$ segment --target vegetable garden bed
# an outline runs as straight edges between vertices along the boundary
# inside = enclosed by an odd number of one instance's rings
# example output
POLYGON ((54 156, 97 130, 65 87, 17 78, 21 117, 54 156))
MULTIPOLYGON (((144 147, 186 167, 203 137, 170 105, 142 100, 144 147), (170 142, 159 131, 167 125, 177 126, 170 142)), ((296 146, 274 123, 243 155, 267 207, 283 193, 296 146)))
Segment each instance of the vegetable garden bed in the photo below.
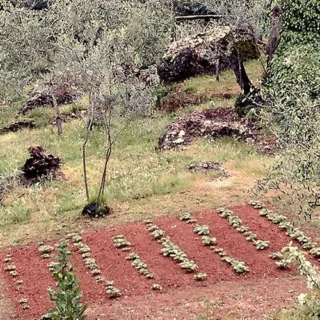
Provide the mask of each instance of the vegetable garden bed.
MULTIPOLYGON (((71 261, 74 265, 83 291, 83 300, 90 305, 94 303, 108 306, 114 303, 114 299, 129 299, 133 297, 159 294, 180 288, 212 286, 220 281, 236 281, 242 279, 288 277, 296 274, 294 268, 279 269, 269 255, 280 250, 292 240, 278 225, 260 215, 258 210, 249 205, 241 205, 231 208, 234 215, 241 220, 241 224, 257 235, 257 239, 268 241, 268 247, 260 250, 240 231, 216 210, 201 212, 192 214, 192 222, 181 221, 179 217, 160 218, 153 221, 125 225, 118 228, 89 230, 81 234, 81 245, 76 246, 71 235, 69 241, 73 256, 71 261), (217 248, 223 249, 231 258, 244 263, 248 268, 247 272, 239 273, 219 255, 217 248), (118 295, 111 296, 106 290, 110 281, 114 283, 118 295), (197 226, 208 226, 209 235, 194 232, 197 226), (124 247, 115 245, 115 240, 123 237, 130 245, 124 247), (216 242, 211 246, 203 241, 203 236, 215 238, 216 242), (191 260, 197 267, 193 270, 184 268, 191 260), (165 233, 156 232, 156 238, 152 233, 156 226, 165 233), (87 264, 93 261, 95 265, 90 269, 87 264), (178 248, 177 252, 172 253, 172 248, 178 248), (169 251, 164 249, 169 242, 169 251)), ((0 275, 4 280, 6 290, 11 298, 15 309, 15 315, 21 316, 25 319, 37 319, 52 306, 46 288, 54 285, 48 266, 53 259, 56 249, 45 259, 39 251, 39 244, 32 243, 27 246, 16 248, 8 248, 0 253, 0 275), (18 275, 13 277, 6 268, 13 263, 18 275), (28 309, 25 304, 20 301, 28 301, 28 309)), ((55 243, 49 242, 44 244, 54 247, 55 243)), ((316 263, 316 258, 310 258, 316 263)))

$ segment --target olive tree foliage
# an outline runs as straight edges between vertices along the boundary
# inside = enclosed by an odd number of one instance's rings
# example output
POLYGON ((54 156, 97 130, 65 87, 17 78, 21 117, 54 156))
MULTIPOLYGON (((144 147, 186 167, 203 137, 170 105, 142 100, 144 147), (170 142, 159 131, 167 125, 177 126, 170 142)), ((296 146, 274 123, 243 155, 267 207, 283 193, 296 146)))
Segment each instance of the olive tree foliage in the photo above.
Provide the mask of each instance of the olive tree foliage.
POLYGON ((281 250, 284 257, 283 259, 288 263, 297 265, 300 275, 304 276, 306 279, 307 288, 309 289, 307 294, 302 293, 298 297, 298 303, 300 304, 293 309, 288 311, 284 311, 284 317, 281 317, 282 313, 280 311, 280 317, 275 318, 278 319, 313 319, 319 319, 320 315, 320 276, 320 271, 317 266, 311 263, 307 257, 306 253, 302 251, 297 247, 293 246, 291 242, 290 244, 281 250))
POLYGON ((221 21, 231 27, 236 27, 240 25, 250 25, 253 29, 254 34, 258 37, 266 35, 269 29, 269 18, 268 20, 270 9, 270 0, 204 0, 210 10, 214 11, 217 14, 223 16, 221 21))
POLYGON ((55 49, 55 45, 53 41, 52 29, 50 25, 46 24, 44 18, 44 12, 28 10, 24 8, 16 7, 6 0, 1 0, 0 5, 2 9, 0 13, 0 99, 13 99, 23 96, 24 92, 24 88, 42 74, 47 73, 52 65, 52 60, 55 49))
POLYGON ((301 219, 310 219, 315 209, 320 205, 319 181, 320 163, 320 131, 319 127, 320 115, 320 103, 315 101, 310 101, 308 96, 301 87, 296 86, 296 94, 290 93, 295 97, 296 107, 289 107, 280 99, 274 100, 272 113, 267 110, 262 117, 270 130, 277 138, 278 150, 275 160, 266 177, 258 182, 255 191, 259 196, 273 190, 272 195, 276 197, 278 204, 282 205, 287 211, 298 212, 301 219))
POLYGON ((72 1, 47 1, 48 9, 42 10, 30 10, 24 6, 25 1, 19 0, 11 2, 6 0, 0 0, 0 83, 0 98, 19 96, 24 94, 26 86, 40 78, 56 72, 57 68, 57 62, 61 61, 66 63, 64 70, 71 70, 80 60, 88 58, 89 51, 97 45, 108 32, 122 29, 125 39, 134 50, 135 56, 135 64, 137 68, 144 68, 157 63, 167 42, 168 25, 171 24, 170 5, 160 0, 154 0, 146 2, 137 0, 93 1, 76 0, 72 1))
POLYGON ((259 194, 272 190, 286 207, 295 211, 298 207, 301 219, 311 218, 314 211, 320 204, 320 182, 319 178, 320 166, 320 132, 319 128, 320 112, 320 56, 319 52, 320 44, 320 10, 318 1, 313 0, 299 1, 283 0, 279 2, 283 12, 283 25, 279 44, 274 55, 268 64, 266 77, 263 84, 263 92, 266 97, 268 104, 264 114, 267 125, 276 136, 280 153, 266 178, 258 183, 257 190, 259 194))
POLYGON ((291 94, 297 87, 302 86, 312 100, 320 98, 320 71, 317 66, 320 61, 320 20, 320 11, 319 2, 315 0, 296 1, 282 0, 279 2, 282 12, 282 28, 280 40, 275 55, 270 61, 268 65, 268 71, 264 85, 268 90, 271 96, 281 97, 283 101, 291 105, 295 104, 294 97, 290 98, 291 94))

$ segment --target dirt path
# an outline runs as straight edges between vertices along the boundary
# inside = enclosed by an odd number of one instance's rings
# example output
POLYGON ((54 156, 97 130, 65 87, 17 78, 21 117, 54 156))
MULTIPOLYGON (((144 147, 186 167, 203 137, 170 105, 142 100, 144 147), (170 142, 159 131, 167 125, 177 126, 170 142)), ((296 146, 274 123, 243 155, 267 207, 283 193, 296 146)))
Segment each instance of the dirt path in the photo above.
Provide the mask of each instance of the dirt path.
POLYGON ((91 305, 87 311, 88 320, 115 320, 122 319, 139 320, 143 319, 162 320, 216 320, 220 319, 255 320, 266 319, 273 312, 280 308, 286 308, 295 303, 299 294, 306 291, 305 280, 297 277, 291 277, 286 279, 266 278, 262 279, 222 282, 206 288, 188 288, 172 290, 166 293, 141 297, 136 297, 118 302, 111 306, 102 306, 98 304, 91 305))

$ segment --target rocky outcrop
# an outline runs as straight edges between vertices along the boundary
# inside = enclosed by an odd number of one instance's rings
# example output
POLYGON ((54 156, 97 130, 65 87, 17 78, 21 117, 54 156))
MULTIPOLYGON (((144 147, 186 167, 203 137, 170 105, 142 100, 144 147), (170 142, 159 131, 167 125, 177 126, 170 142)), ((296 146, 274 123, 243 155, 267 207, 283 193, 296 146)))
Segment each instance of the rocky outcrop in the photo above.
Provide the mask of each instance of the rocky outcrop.
POLYGON ((194 35, 189 37, 172 43, 168 48, 161 62, 158 67, 159 78, 165 83, 169 83, 178 81, 182 81, 190 77, 202 74, 217 74, 231 67, 232 60, 240 58, 243 61, 250 59, 254 59, 259 57, 259 53, 256 44, 252 29, 248 26, 239 27, 233 30, 227 26, 220 26, 203 33, 194 35))
POLYGON ((239 118, 233 109, 216 109, 202 112, 195 112, 187 114, 175 121, 166 128, 166 132, 159 140, 158 145, 158 149, 162 151, 172 149, 183 148, 191 143, 194 138, 203 137, 219 138, 225 136, 230 136, 238 140, 242 140, 249 144, 256 146, 264 153, 268 153, 272 152, 272 147, 270 146, 270 142, 265 141, 256 127, 252 122, 239 118))

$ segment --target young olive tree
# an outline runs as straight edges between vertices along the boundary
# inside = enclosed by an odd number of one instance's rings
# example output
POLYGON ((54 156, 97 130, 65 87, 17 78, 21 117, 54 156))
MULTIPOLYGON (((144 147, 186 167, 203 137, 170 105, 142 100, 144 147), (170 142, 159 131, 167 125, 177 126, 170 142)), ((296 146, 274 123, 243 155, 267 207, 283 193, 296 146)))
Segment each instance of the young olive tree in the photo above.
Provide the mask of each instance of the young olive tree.
POLYGON ((66 71, 74 75, 73 84, 85 95, 89 97, 88 114, 85 129, 85 137, 82 148, 84 183, 88 205, 84 208, 83 213, 92 216, 99 216, 109 213, 109 208, 106 203, 105 193, 107 182, 107 174, 108 166, 114 145, 120 134, 124 131, 132 116, 138 113, 145 114, 150 110, 154 102, 154 98, 152 94, 153 76, 152 71, 160 58, 169 39, 169 35, 171 19, 169 3, 166 7, 159 1, 153 0, 146 3, 136 0, 105 2, 94 0, 89 2, 82 0, 64 1, 53 4, 49 11, 51 21, 54 25, 57 50, 54 59, 55 73, 66 71), (99 186, 96 194, 92 194, 87 171, 86 150, 92 131, 97 127, 104 130, 105 138, 105 157, 99 186), (127 119, 125 126, 115 131, 113 122, 120 117, 127 119))
POLYGON ((61 242, 58 247, 58 261, 54 263, 51 271, 52 275, 56 282, 57 288, 56 290, 49 287, 48 290, 50 295, 50 299, 56 304, 54 308, 48 311, 49 312, 40 319, 61 320, 85 320, 84 312, 88 306, 81 304, 82 292, 72 266, 69 261, 69 257, 71 253, 66 242, 61 242))

